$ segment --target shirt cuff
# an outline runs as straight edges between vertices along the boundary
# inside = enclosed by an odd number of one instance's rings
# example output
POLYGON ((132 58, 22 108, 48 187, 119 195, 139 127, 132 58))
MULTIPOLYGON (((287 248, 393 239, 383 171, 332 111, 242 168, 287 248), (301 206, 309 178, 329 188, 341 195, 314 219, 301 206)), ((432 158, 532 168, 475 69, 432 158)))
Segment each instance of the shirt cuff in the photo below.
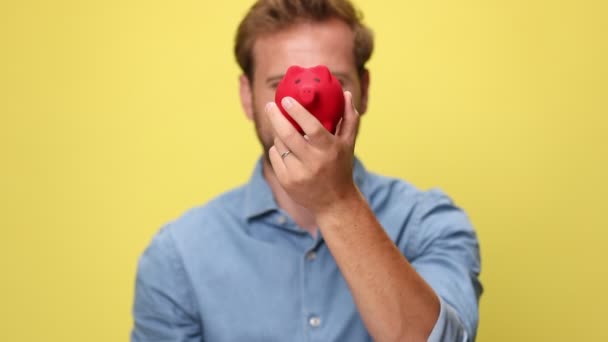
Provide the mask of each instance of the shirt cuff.
POLYGON ((430 342, 450 342, 454 341, 461 342, 469 342, 469 337, 456 311, 439 296, 440 304, 440 313, 437 321, 427 341, 430 342))

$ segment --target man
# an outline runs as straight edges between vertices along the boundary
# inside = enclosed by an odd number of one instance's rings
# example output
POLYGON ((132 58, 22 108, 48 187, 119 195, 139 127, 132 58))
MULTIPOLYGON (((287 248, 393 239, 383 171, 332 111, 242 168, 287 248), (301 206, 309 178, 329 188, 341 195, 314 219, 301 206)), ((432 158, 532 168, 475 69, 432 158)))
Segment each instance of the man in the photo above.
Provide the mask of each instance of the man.
POLYGON ((264 152, 248 183, 188 212, 162 229, 154 238, 138 263, 132 341, 472 341, 475 337, 478 315, 480 257, 476 236, 466 215, 438 190, 422 192, 405 182, 368 173, 353 154, 360 116, 367 110, 369 73, 364 66, 372 51, 372 36, 347 0, 259 0, 242 21, 237 34, 235 52, 243 73, 240 79, 240 97, 246 116, 253 121, 264 152), (281 103, 304 130, 304 137, 284 118, 273 101, 276 85, 291 64, 307 67, 324 64, 342 81, 346 109, 338 131, 333 136, 293 98, 284 98, 281 103))

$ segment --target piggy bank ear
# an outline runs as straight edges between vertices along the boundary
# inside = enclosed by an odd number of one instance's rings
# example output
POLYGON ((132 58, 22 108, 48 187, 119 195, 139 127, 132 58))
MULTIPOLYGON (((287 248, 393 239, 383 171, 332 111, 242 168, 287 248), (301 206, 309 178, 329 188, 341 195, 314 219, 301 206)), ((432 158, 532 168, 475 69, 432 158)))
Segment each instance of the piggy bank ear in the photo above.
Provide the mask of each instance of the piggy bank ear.
POLYGON ((329 69, 324 65, 319 65, 312 68, 311 67, 311 71, 321 79, 326 80, 330 80, 331 78, 331 73, 329 69))
POLYGON ((293 65, 288 68, 286 73, 285 76, 290 76, 302 73, 304 70, 305 69, 301 67, 296 65, 293 65))

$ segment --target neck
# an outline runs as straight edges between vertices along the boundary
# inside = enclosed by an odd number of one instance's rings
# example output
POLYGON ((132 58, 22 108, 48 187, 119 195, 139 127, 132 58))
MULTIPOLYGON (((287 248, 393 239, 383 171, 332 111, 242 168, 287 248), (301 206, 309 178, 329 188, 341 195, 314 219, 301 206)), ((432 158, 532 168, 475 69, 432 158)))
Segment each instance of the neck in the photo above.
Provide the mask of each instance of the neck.
POLYGON ((313 236, 316 236, 317 226, 313 215, 309 210, 295 202, 287 193, 278 181, 270 163, 267 158, 264 158, 263 165, 263 175, 270 187, 274 197, 279 207, 289 214, 291 218, 295 221, 297 225, 309 233, 313 236))

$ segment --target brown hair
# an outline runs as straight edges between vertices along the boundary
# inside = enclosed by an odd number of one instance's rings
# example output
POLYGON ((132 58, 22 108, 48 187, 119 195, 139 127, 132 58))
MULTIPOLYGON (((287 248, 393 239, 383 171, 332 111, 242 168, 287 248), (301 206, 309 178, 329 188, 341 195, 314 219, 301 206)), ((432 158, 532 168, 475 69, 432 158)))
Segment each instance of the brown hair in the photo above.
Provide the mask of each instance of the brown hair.
POLYGON ((234 52, 238 63, 243 72, 248 78, 252 80, 254 63, 253 58, 253 48, 256 38, 262 35, 277 32, 299 21, 311 21, 318 22, 334 18, 341 20, 350 26, 354 33, 354 51, 355 63, 360 74, 364 71, 365 64, 371 56, 373 49, 373 35, 370 29, 362 24, 362 14, 357 11, 349 0, 258 0, 250 9, 238 27, 235 42, 234 52))

